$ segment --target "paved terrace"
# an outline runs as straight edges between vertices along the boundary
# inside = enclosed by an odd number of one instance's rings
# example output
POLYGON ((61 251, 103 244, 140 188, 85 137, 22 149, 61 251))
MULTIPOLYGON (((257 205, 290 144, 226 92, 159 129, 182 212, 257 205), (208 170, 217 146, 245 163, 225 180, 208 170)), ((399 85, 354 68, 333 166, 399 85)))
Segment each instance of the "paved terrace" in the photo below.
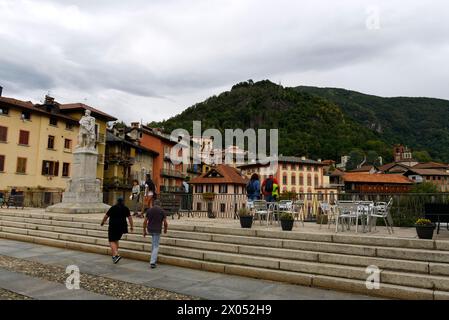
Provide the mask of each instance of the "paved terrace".
MULTIPOLYGON (((202 226, 208 226, 232 228, 241 228, 239 220, 229 219, 189 217, 184 216, 179 219, 175 216, 173 220, 170 216, 168 220, 169 225, 174 224, 202 226)), ((382 226, 378 226, 376 231, 373 227, 371 232, 362 233, 359 225, 359 233, 355 232, 354 225, 349 231, 345 230, 344 232, 339 231, 339 234, 355 235, 362 236, 389 237, 418 239, 415 228, 394 227, 394 234, 389 234, 386 228, 382 226)), ((335 225, 331 225, 329 229, 326 223, 320 229, 320 225, 314 222, 305 222, 303 227, 302 222, 295 222, 294 229, 290 232, 295 232, 323 234, 335 234, 335 225)), ((28 208, 22 209, 0 209, 0 213, 10 211, 24 212, 30 214, 47 214, 57 216, 68 216, 68 214, 52 213, 46 213, 44 209, 28 208)), ((275 222, 267 226, 266 220, 261 225, 259 221, 254 221, 251 229, 274 230, 281 230, 280 225, 275 222)), ((449 232, 443 223, 440 228, 440 235, 435 231, 433 240, 449 240, 449 232)), ((76 217, 81 217, 98 218, 99 223, 104 214, 77 214, 76 217)), ((134 218, 134 221, 141 222, 143 218, 134 218)), ((134 232, 140 232, 140 230, 135 229, 134 232)))

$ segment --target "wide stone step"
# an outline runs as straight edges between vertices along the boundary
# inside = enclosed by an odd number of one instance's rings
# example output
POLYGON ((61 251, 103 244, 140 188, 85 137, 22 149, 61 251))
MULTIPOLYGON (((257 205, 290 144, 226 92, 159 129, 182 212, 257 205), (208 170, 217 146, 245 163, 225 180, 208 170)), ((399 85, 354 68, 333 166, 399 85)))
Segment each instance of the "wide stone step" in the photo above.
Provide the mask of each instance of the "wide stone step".
MULTIPOLYGON (((177 224, 171 224, 169 229, 176 230, 193 232, 199 234, 204 233, 222 235, 234 235, 248 237, 266 238, 284 240, 297 240, 317 242, 325 242, 347 244, 358 245, 362 245, 366 247, 374 246, 432 250, 449 251, 449 241, 439 240, 427 240, 398 238, 393 236, 389 237, 379 237, 366 235, 362 236, 354 234, 321 234, 302 232, 287 232, 271 230, 255 229, 228 228, 212 226, 200 226, 177 224)), ((15 217, 30 218, 56 221, 55 225, 60 221, 71 222, 78 227, 84 224, 98 225, 101 219, 97 218, 59 215, 54 215, 46 213, 36 213, 16 212, 13 210, 5 210, 0 212, 0 216, 7 217, 15 217)), ((142 227, 142 220, 135 220, 136 227, 142 227)))
MULTIPOLYGON (((375 265, 383 269, 402 271, 408 271, 429 274, 429 263, 415 261, 399 260, 351 255, 333 254, 319 252, 287 249, 279 248, 262 248, 258 246, 242 245, 185 239, 182 237, 187 232, 170 231, 171 237, 161 237, 161 244, 166 245, 172 245, 178 247, 184 247, 202 250, 219 251, 224 252, 244 254, 254 256, 263 256, 284 259, 288 259, 319 262, 342 265, 358 266, 365 267, 369 265, 375 265)), ((48 225, 37 225, 18 222, 0 221, 0 226, 14 228, 54 232, 60 234, 59 238, 76 239, 69 234, 89 236, 92 237, 98 237, 106 241, 107 235, 106 231, 89 230, 48 225)), ((135 242, 149 242, 149 240, 138 234, 126 234, 123 239, 135 242)), ((445 275, 449 274, 449 265, 440 264, 436 274, 441 275, 445 275)), ((83 242, 98 243, 86 238, 77 241, 83 242)), ((142 244, 135 243, 135 247, 141 246, 136 250, 141 250, 142 244)), ((24 232, 16 229, 16 232, 24 232)), ((36 234, 33 230, 32 233, 36 234)))
MULTIPOLYGON (((293 271, 304 273, 363 280, 367 277, 365 268, 360 267, 344 266, 326 263, 302 261, 296 261, 236 253, 216 252, 204 249, 200 250, 189 248, 162 245, 160 249, 161 254, 172 256, 190 258, 207 261, 279 270, 293 271)), ((398 272, 383 270, 381 273, 381 283, 397 284, 435 290, 449 291, 449 278, 444 276, 422 275, 411 273, 398 272)), ((47 238, 81 244, 98 245, 108 248, 108 241, 104 238, 98 238, 90 236, 69 234, 62 234, 54 232, 38 230, 29 230, 2 226, 0 230, 4 232, 43 238, 47 238)), ((150 250, 150 244, 137 243, 128 241, 121 241, 121 248, 139 251, 150 250)))
MULTIPOLYGON (((199 233, 188 231, 171 230, 162 239, 172 238, 189 239, 193 239, 224 244, 223 248, 231 252, 235 252, 235 247, 230 246, 230 244, 255 246, 260 247, 270 247, 309 252, 302 255, 302 259, 309 260, 318 260, 313 257, 313 253, 329 253, 359 256, 372 257, 371 261, 375 262, 374 258, 390 259, 437 263, 449 263, 449 252, 436 250, 405 249, 401 248, 365 246, 348 244, 292 240, 288 240, 230 235, 199 233)), ((36 229, 48 230, 58 232, 71 232, 62 228, 67 227, 72 229, 72 233, 89 235, 94 236, 105 236, 101 231, 105 231, 108 227, 102 227, 98 224, 75 222, 63 220, 51 220, 18 217, 6 218, 0 216, 0 223, 7 223, 22 221, 27 224, 34 225, 36 229), (44 226, 54 226, 56 229, 54 229, 44 226), (59 229, 55 227, 64 226, 59 229)), ((424 265, 417 263, 416 268, 405 270, 426 272, 424 265)), ((348 265, 362 265, 353 259, 340 260, 340 264, 346 261, 348 265)), ((136 241, 142 241, 135 235, 124 235, 124 240, 129 239, 136 241)), ((323 254, 323 262, 331 262, 335 256, 323 254)), ((448 274, 449 270, 443 267, 439 267, 439 274, 448 274)), ((388 265, 381 259, 379 263, 384 267, 388 265)), ((268 253, 271 252, 279 253, 279 251, 271 250, 262 250, 268 253)), ((203 248, 211 247, 213 244, 204 244, 203 248)), ((402 265, 412 266, 406 262, 402 265)), ((187 226, 189 230, 194 226, 187 226)), ((275 257, 280 257, 276 253, 275 257)), ((398 266, 398 264, 393 264, 393 266, 398 266)), ((365 259, 366 262, 371 259, 365 259)), ((390 269, 395 269, 398 267, 394 267, 390 269)))
MULTIPOLYGON (((347 279, 338 277, 320 275, 262 268, 237 265, 231 265, 217 262, 203 261, 197 259, 172 256, 168 256, 160 253, 159 262, 191 268, 244 276, 269 280, 285 282, 316 287, 346 291, 369 295, 399 299, 449 299, 449 293, 444 291, 419 288, 393 284, 381 283, 380 289, 368 290, 364 280, 347 279)), ((95 245, 83 243, 76 243, 69 241, 3 232, 0 232, 0 236, 5 238, 71 249, 103 254, 110 254, 109 248, 99 245, 95 245)), ((125 257, 144 261, 148 261, 150 253, 128 249, 121 249, 121 255, 125 257)))

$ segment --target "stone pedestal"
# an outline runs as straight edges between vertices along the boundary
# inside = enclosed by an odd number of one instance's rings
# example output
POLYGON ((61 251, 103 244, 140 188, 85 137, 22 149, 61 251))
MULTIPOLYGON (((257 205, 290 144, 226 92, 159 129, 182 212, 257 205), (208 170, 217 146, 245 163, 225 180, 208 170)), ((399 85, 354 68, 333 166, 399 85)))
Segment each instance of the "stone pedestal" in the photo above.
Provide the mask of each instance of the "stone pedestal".
POLYGON ((73 213, 104 213, 111 207, 103 203, 103 194, 101 191, 101 183, 99 179, 96 179, 96 174, 98 153, 94 150, 83 148, 79 148, 74 151, 74 160, 72 166, 72 178, 68 181, 67 190, 63 193, 62 202, 47 208, 46 212, 73 213))

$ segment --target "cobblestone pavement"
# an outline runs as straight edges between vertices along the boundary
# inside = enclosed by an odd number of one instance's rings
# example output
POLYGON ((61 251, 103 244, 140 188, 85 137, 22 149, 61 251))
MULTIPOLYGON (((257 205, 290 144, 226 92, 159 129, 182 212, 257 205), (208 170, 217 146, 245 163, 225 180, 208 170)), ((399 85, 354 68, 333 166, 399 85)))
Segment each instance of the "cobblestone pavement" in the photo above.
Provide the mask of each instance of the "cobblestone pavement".
POLYGON ((11 291, 0 288, 0 300, 32 300, 32 299, 26 296, 21 295, 11 291))
MULTIPOLYGON (((136 300, 186 300, 199 299, 194 297, 176 293, 165 290, 111 279, 99 276, 89 275, 91 274, 81 273, 80 278, 80 287, 88 291, 99 294, 113 297, 117 299, 136 300)), ((0 268, 25 274, 34 277, 65 284, 68 274, 65 273, 65 268, 51 265, 45 265, 37 262, 0 255, 0 268)), ((6 292, 4 296, 8 296, 6 292)))

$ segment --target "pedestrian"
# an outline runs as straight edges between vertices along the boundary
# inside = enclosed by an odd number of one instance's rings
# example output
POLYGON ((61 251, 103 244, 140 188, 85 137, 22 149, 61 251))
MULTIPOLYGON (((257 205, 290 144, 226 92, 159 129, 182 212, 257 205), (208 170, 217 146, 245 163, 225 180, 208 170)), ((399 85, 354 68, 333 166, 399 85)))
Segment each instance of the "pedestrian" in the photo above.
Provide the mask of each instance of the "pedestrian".
POLYGON ((247 192, 247 196, 249 201, 260 200, 260 184, 259 177, 255 172, 251 177, 249 182, 247 184, 246 188, 247 192))
POLYGON ((108 239, 110 243, 112 258, 113 263, 116 264, 121 258, 118 252, 119 248, 119 242, 124 234, 128 233, 128 225, 126 219, 128 219, 130 227, 131 233, 133 230, 133 221, 130 212, 129 208, 125 206, 123 198, 119 197, 115 205, 110 208, 105 215, 101 223, 101 227, 109 219, 108 235, 108 239))
POLYGON ((160 239, 162 228, 163 226, 164 234, 167 234, 168 225, 165 212, 159 205, 158 200, 155 205, 147 210, 145 218, 143 225, 143 235, 145 238, 148 233, 152 236, 152 245, 150 263, 151 268, 156 268, 157 259, 158 255, 160 239))
POLYGON ((151 208, 153 202, 156 198, 157 197, 156 192, 156 187, 154 183, 151 178, 151 174, 146 174, 146 178, 144 190, 144 198, 141 215, 143 216, 146 209, 151 208))
POLYGON ((133 212, 134 210, 133 216, 136 216, 141 217, 143 216, 139 215, 139 210, 138 205, 140 201, 140 186, 138 180, 133 180, 133 185, 130 199, 132 200, 133 206, 133 212))
POLYGON ((276 202, 279 197, 279 186, 276 181, 275 183, 274 181, 273 185, 272 198, 273 202, 276 202))
POLYGON ((273 176, 271 173, 268 178, 263 181, 262 186, 262 190, 264 197, 267 202, 272 202, 274 201, 273 196, 273 185, 275 184, 279 185, 277 181, 273 176))

